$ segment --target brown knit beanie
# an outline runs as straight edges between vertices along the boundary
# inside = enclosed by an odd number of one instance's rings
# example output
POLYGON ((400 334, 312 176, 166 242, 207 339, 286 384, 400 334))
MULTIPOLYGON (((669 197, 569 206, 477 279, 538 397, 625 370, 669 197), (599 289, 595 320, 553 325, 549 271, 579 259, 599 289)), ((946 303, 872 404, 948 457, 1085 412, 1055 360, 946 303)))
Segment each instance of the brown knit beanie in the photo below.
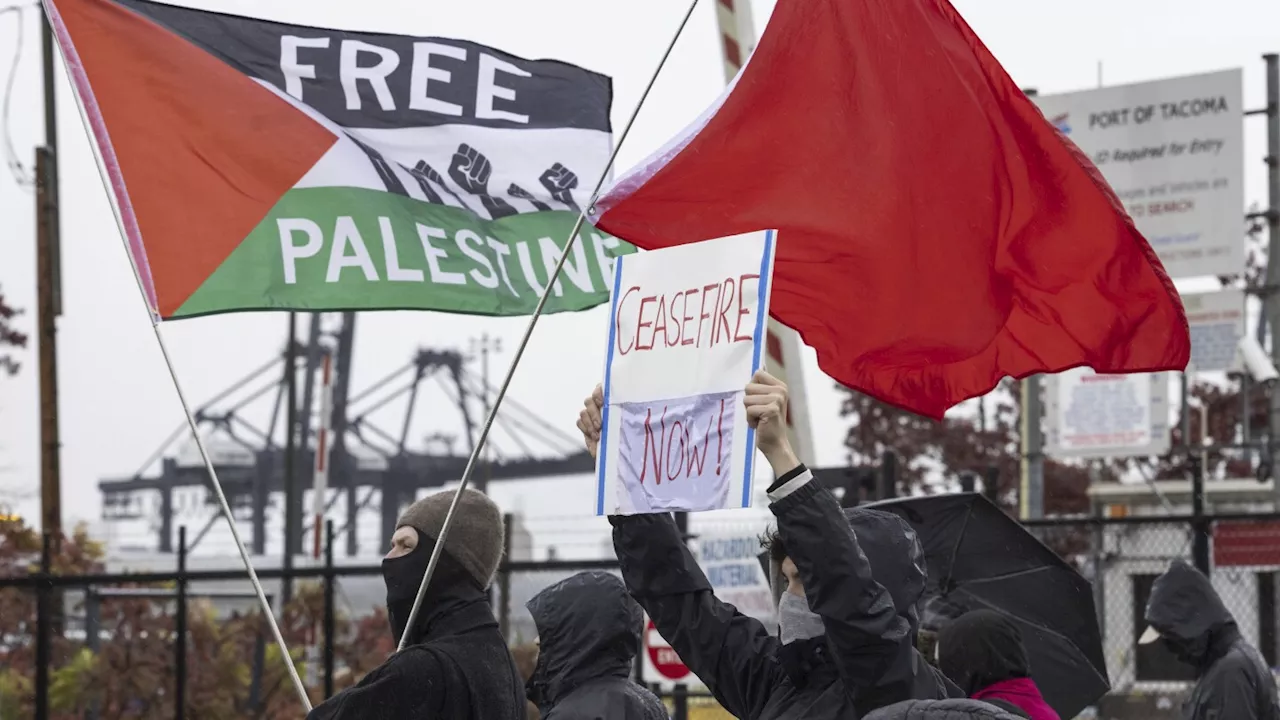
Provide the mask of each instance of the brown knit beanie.
MULTIPOLYGON (((504 545, 504 525, 500 510, 485 494, 468 488, 462 495, 444 543, 444 550, 459 563, 486 589, 490 586, 502 557, 504 545)), ((434 540, 438 539, 455 492, 450 490, 428 496, 414 503, 403 512, 397 523, 397 528, 408 526, 415 528, 434 540)))

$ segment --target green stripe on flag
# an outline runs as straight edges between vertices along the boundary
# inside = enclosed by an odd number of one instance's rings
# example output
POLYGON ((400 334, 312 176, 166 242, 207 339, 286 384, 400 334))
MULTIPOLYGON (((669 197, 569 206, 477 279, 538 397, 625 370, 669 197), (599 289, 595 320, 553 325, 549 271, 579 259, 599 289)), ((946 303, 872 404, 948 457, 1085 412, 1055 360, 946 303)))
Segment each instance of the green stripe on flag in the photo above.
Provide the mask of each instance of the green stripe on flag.
MULTIPOLYGON (((498 316, 531 314, 577 217, 569 211, 530 212, 488 222, 465 210, 378 191, 354 188, 319 187, 290 190, 216 272, 172 315, 177 318, 244 310, 346 310, 415 309, 498 316)), ((550 313, 585 310, 607 301, 614 257, 636 251, 632 246, 585 225, 545 310, 550 313)))

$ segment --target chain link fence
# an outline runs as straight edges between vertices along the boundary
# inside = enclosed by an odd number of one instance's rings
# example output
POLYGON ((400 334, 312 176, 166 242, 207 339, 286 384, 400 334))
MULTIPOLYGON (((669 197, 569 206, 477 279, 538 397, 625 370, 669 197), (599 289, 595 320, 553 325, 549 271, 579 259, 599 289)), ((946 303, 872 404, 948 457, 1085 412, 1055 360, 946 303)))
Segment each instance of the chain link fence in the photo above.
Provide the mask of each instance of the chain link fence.
POLYGON ((1177 718, 1195 677, 1193 669, 1177 661, 1160 643, 1141 645, 1136 642, 1146 629, 1144 618, 1153 583, 1177 558, 1203 566, 1226 608, 1232 613, 1245 640, 1257 647, 1275 673, 1278 653, 1276 587, 1280 564, 1280 514, 1190 517, 1137 517, 1052 519, 1028 523, 1047 545, 1082 572, 1092 583, 1112 692, 1098 703, 1096 717, 1116 720, 1177 718), (1196 533, 1203 532, 1202 556, 1196 563, 1196 533))
MULTIPOLYGON (((301 715, 282 660, 241 571, 229 569, 118 575, 80 575, 42 572, 39 553, 33 554, 25 572, 0 578, 0 720, 37 717, 58 719, 212 717, 264 718, 301 715)), ((1145 606, 1155 579, 1174 558, 1195 558, 1196 528, 1207 529, 1209 576, 1244 635, 1274 668, 1280 647, 1276 584, 1280 566, 1280 514, 1204 517, 1147 517, 1050 519, 1026 523, 1045 543, 1092 581, 1112 692, 1084 717, 1174 719, 1193 674, 1157 644, 1139 645, 1145 606)), ((334 565, 331 561, 323 566, 259 572, 274 601, 286 574, 293 580, 292 602, 275 603, 284 634, 315 703, 357 681, 391 652, 379 566, 334 565)), ((546 559, 505 561, 491 594, 495 612, 517 657, 538 635, 524 604, 540 590, 586 569, 618 572, 616 560, 607 555, 608 528, 591 528, 580 541, 597 549, 593 559, 546 559)), ((682 687, 657 687, 675 718, 718 720, 729 716, 694 685, 682 687)), ((760 536, 769 523, 698 518, 691 529, 695 553, 701 538, 760 536)))

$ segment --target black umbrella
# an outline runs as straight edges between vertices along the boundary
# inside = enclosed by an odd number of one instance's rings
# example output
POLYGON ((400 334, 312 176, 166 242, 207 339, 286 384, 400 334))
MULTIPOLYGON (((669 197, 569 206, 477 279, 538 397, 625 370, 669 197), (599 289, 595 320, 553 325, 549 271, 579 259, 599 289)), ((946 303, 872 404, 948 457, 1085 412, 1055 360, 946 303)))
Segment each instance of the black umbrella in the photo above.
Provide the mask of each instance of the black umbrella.
POLYGON ((897 514, 914 528, 924 549, 929 574, 926 596, 941 596, 946 602, 972 610, 988 608, 1007 615, 1018 624, 1028 653, 1033 678, 1050 706, 1063 718, 1074 717, 1110 689, 1091 584, 1020 524, 978 493, 964 493, 883 501, 864 506, 897 514))

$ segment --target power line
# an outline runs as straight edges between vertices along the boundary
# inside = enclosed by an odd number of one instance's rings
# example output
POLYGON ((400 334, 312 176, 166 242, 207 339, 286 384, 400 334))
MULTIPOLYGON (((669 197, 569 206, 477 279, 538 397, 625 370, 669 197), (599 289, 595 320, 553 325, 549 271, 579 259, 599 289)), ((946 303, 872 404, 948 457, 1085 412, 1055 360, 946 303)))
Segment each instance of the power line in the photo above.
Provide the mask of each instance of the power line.
POLYGON ((0 16, 13 12, 17 19, 17 29, 13 56, 5 85, 3 100, 0 104, 0 127, 3 131, 3 136, 7 165, 17 184, 21 187, 29 189, 34 187, 34 179, 19 158, 13 142, 11 126, 11 108, 18 67, 23 51, 25 18, 23 11, 38 4, 32 3, 0 6, 0 16))

